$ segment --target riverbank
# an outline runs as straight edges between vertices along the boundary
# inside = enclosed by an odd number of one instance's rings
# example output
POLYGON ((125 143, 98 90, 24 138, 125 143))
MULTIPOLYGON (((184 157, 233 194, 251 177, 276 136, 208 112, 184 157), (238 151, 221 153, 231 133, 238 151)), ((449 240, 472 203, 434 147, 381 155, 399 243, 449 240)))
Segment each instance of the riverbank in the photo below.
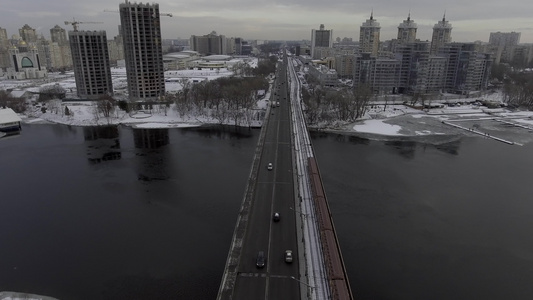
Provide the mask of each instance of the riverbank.
MULTIPOLYGON (((417 110, 404 105, 373 105, 368 111, 363 119, 352 123, 344 123, 338 122, 316 126, 310 126, 310 130, 356 136, 367 139, 396 141, 401 140, 419 141, 434 144, 444 143, 455 140, 463 136, 471 136, 475 135, 472 131, 462 130, 456 127, 445 124, 444 122, 461 124, 461 127, 474 129, 521 144, 525 144, 533 141, 533 112, 527 111, 512 111, 504 108, 490 109, 482 106, 468 105, 449 107, 427 110, 417 110)), ((156 107, 151 110, 138 111, 134 113, 128 113, 118 110, 106 118, 100 117, 94 112, 95 108, 90 102, 63 102, 59 108, 43 113, 39 107, 34 107, 23 118, 23 123, 53 123, 76 126, 126 125, 135 128, 180 128, 197 127, 207 125, 221 125, 219 121, 204 115, 182 115, 173 106, 167 107, 156 107), (68 106, 69 115, 63 113, 68 106)), ((268 100, 259 100, 254 113, 256 117, 244 124, 236 124, 232 121, 227 121, 223 125, 233 125, 251 127, 261 127, 262 123, 261 114, 266 112, 268 100)), ((263 99, 269 99, 268 95, 263 99)))
MULTIPOLYGON (((309 125, 310 130, 357 136, 375 140, 407 140, 433 143, 445 143, 465 135, 469 136, 476 135, 472 131, 462 130, 458 127, 470 128, 510 140, 519 144, 524 144, 533 141, 533 136, 530 132, 533 128, 533 112, 523 111, 513 111, 504 107, 491 108, 481 105, 479 100, 473 103, 471 98, 461 98, 446 96, 444 100, 434 101, 431 109, 417 109, 403 104, 402 98, 385 101, 376 100, 371 103, 363 118, 355 122, 331 122, 327 124, 309 125), (451 122, 462 125, 456 127, 445 124, 451 122)), ((254 108, 249 110, 236 122, 229 118, 222 120, 216 119, 209 111, 184 113, 179 111, 175 105, 155 105, 148 109, 128 113, 118 109, 104 118, 92 101, 52 101, 47 104, 45 109, 39 104, 32 106, 26 113, 23 123, 53 123, 74 126, 89 126, 124 125, 136 128, 176 128, 197 127, 207 125, 225 125, 249 127, 261 127, 263 118, 270 104, 270 89, 256 104, 254 108)), ((502 95, 498 93, 491 93, 479 99, 493 103, 501 102, 502 95)))
POLYGON ((506 109, 491 109, 475 106, 442 108, 437 110, 419 111, 409 110, 399 114, 397 109, 394 114, 389 115, 385 113, 378 119, 370 118, 352 123, 340 124, 329 127, 312 127, 313 130, 318 131, 348 135, 375 140, 402 141, 408 140, 436 144, 444 143, 458 139, 463 136, 476 136, 475 132, 482 132, 520 144, 525 144, 533 142, 533 112, 527 111, 513 111, 506 109), (469 130, 464 130, 448 125, 450 123, 457 124, 469 130))
POLYGON ((51 297, 33 294, 21 293, 5 291, 1 292, 0 293, 0 300, 58 300, 58 299, 51 297))

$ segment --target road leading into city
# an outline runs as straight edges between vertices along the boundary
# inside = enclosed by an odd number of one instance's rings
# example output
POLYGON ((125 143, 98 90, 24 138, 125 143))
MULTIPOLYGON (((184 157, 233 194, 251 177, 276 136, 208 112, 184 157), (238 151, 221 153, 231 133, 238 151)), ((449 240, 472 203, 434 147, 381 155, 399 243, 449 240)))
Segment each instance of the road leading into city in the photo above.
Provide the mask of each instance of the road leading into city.
POLYGON ((290 107, 288 93, 288 85, 285 59, 283 63, 280 62, 270 101, 271 106, 269 113, 264 143, 260 160, 260 167, 258 171, 256 184, 239 262, 236 281, 232 299, 300 299, 300 282, 294 278, 299 278, 299 268, 295 213, 294 208, 294 194, 293 175, 290 107), (261 268, 256 265, 257 257, 261 250, 265 255, 265 265, 261 268), (285 250, 291 250, 293 255, 293 263, 285 262, 285 250), (273 217, 274 213, 279 213, 280 221, 274 221, 273 217), (273 169, 267 168, 270 162, 273 169))

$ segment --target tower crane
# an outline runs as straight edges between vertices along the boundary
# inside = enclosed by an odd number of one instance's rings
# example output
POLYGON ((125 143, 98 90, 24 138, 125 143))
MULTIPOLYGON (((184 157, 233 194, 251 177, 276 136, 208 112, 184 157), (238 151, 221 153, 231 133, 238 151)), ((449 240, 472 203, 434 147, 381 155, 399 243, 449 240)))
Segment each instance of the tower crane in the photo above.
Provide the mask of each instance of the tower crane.
POLYGON ((64 24, 67 25, 72 25, 75 32, 79 31, 78 30, 78 25, 81 24, 100 24, 104 22, 90 22, 76 21, 73 17, 73 21, 64 21, 64 24))

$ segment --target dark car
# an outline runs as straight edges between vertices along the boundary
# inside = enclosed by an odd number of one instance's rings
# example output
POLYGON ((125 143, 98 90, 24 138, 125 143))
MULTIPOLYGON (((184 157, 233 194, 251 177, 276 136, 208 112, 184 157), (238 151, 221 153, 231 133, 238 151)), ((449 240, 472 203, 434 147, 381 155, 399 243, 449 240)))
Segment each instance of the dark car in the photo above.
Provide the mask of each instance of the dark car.
POLYGON ((276 211, 273 215, 273 220, 274 222, 278 222, 280 219, 280 214, 277 212, 276 211))
POLYGON ((265 256, 263 251, 259 251, 257 255, 256 262, 256 264, 257 268, 263 268, 265 264, 265 256))

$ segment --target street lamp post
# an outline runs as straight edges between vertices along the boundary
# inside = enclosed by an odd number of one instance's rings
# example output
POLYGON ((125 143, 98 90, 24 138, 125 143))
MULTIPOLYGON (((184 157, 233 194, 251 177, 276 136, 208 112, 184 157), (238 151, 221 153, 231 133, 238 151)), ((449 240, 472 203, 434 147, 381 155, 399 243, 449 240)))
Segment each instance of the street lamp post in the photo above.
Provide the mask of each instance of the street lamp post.
POLYGON ((294 276, 290 276, 290 278, 297 281, 302 284, 303 284, 311 289, 311 292, 313 292, 313 289, 316 287, 309 285, 309 284, 305 282, 295 278, 294 276))
POLYGON ((298 213, 305 218, 309 217, 309 215, 302 212, 293 208, 294 207, 290 207, 288 208, 298 213))

